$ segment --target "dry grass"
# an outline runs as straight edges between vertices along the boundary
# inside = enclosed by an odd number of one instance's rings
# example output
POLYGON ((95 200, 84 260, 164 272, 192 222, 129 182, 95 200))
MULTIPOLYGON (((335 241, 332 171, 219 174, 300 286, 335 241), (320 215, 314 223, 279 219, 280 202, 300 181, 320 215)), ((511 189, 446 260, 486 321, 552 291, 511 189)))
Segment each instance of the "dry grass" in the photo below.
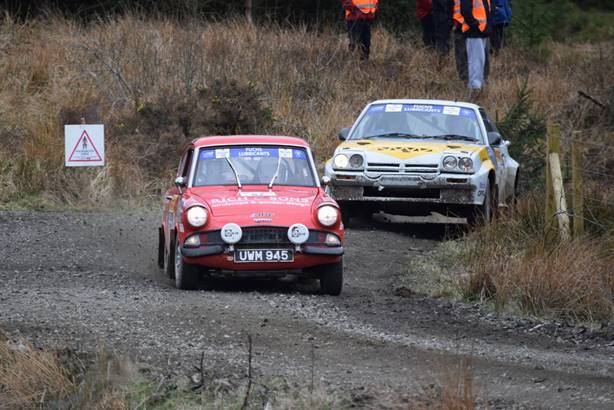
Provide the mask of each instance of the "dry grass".
MULTIPOLYGON (((150 106, 178 107, 174 102, 188 101, 201 91, 209 89, 216 80, 231 80, 242 86, 252 86, 260 92, 260 102, 271 109, 275 122, 270 126, 253 126, 245 131, 299 135, 308 139, 314 146, 320 160, 325 159, 337 143, 335 136, 340 127, 349 125, 365 103, 376 98, 412 97, 466 99, 466 87, 457 79, 451 59, 440 63, 435 54, 419 46, 419 39, 401 40, 380 28, 374 33, 372 62, 363 65, 347 54, 345 34, 336 31, 314 32, 299 28, 295 30, 272 27, 249 27, 240 22, 209 23, 197 21, 184 24, 161 20, 144 20, 132 15, 111 20, 81 25, 58 17, 21 24, 5 18, 0 25, 0 203, 27 194, 39 194, 61 203, 106 205, 115 197, 157 196, 161 186, 159 179, 169 174, 167 169, 151 175, 149 170, 135 164, 134 158, 144 154, 159 159, 176 157, 166 146, 153 144, 144 151, 133 150, 129 142, 134 140, 159 141, 162 135, 139 135, 139 129, 125 126, 150 106), (103 171, 65 170, 63 164, 63 124, 78 122, 80 117, 107 125, 109 167, 103 171)), ((509 49, 493 62, 489 87, 481 102, 492 111, 504 114, 512 103, 518 86, 527 80, 537 104, 550 117, 559 116, 576 97, 576 91, 581 88, 593 90, 591 84, 604 77, 612 61, 611 45, 598 46, 552 46, 550 58, 538 60, 519 50, 509 49)), ((162 132, 173 136, 169 145, 173 149, 199 133, 218 129, 205 126, 185 131, 180 123, 161 124, 162 132)), ((158 115, 161 122, 176 115, 158 115)))
POLYGON ((52 353, 37 349, 25 342, 11 343, 5 341, 0 343, 0 409, 27 409, 36 407, 53 400, 63 400, 73 392, 76 386, 69 373, 62 364, 57 354, 52 353))
POLYGON ((448 410, 472 410, 478 408, 481 401, 477 394, 471 360, 467 358, 462 358, 457 361, 444 363, 438 377, 437 382, 424 391, 420 397, 416 398, 408 408, 419 410, 425 409, 448 410))
POLYGON ((608 321, 614 319, 614 251, 611 231, 599 237, 588 237, 578 238, 569 243, 560 243, 545 231, 541 201, 534 197, 529 196, 521 201, 515 214, 502 216, 498 221, 470 236, 467 242, 468 261, 471 274, 463 286, 466 297, 494 300, 498 308, 509 307, 519 307, 524 313, 569 319, 573 321, 608 321))

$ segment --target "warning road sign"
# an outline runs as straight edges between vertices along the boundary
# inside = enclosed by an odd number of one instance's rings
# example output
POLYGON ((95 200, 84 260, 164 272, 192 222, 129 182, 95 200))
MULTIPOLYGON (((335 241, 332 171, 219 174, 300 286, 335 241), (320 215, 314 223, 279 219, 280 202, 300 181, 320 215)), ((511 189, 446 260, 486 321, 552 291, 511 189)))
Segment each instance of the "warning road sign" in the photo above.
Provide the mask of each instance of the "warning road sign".
POLYGON ((68 167, 93 166, 103 166, 105 163, 104 150, 104 125, 65 125, 65 165, 68 167))

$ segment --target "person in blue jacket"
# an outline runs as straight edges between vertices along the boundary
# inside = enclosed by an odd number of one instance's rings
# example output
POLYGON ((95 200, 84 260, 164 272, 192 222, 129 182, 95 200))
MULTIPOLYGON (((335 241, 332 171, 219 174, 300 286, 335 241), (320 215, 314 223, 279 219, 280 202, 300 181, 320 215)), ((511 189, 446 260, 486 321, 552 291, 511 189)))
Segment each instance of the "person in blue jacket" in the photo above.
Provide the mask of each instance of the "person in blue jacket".
POLYGON ((490 39, 490 44, 492 52, 496 55, 500 51, 504 44, 504 28, 512 21, 512 11, 511 4, 512 0, 492 0, 492 31, 490 39))

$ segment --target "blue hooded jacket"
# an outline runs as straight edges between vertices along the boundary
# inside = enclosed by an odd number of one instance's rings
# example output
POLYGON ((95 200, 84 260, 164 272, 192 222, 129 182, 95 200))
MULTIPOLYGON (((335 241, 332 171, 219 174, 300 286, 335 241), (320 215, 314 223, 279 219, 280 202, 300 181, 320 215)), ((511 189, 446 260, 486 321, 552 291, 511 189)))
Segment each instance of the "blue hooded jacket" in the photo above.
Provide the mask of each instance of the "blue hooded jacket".
POLYGON ((512 19, 512 13, 511 4, 510 0, 492 0, 491 3, 493 11, 492 14, 492 23, 497 25, 502 24, 509 24, 512 19))

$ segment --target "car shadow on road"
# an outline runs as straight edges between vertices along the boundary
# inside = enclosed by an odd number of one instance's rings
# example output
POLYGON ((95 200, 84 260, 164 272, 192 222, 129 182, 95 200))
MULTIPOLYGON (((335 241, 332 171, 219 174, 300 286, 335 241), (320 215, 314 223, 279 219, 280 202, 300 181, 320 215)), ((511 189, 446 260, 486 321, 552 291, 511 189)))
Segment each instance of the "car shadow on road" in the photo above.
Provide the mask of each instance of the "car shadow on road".
POLYGON ((367 231, 374 230, 394 233, 419 239, 440 241, 457 239, 466 234, 468 230, 467 225, 463 224, 437 223, 410 223, 403 221, 403 217, 399 217, 395 215, 381 214, 374 214, 372 218, 353 218, 352 223, 350 228, 345 228, 351 231, 367 231))
POLYGON ((292 294, 297 293, 309 295, 315 295, 320 293, 317 280, 298 279, 294 274, 283 278, 264 278, 260 279, 244 278, 202 278, 199 289, 213 291, 237 293, 235 292, 246 293, 255 292, 267 294, 272 293, 292 294))

